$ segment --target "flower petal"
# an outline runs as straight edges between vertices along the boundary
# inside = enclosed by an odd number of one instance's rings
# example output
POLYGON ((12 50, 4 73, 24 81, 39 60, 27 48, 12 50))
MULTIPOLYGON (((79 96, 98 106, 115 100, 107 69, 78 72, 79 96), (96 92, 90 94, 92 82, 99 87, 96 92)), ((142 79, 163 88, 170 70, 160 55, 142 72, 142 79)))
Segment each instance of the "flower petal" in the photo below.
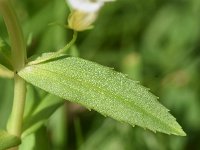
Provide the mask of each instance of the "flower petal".
POLYGON ((99 9, 103 6, 104 2, 104 0, 98 0, 94 1, 88 0, 67 0, 68 3, 72 9, 77 10, 84 12, 86 12, 90 13, 99 11, 99 9))

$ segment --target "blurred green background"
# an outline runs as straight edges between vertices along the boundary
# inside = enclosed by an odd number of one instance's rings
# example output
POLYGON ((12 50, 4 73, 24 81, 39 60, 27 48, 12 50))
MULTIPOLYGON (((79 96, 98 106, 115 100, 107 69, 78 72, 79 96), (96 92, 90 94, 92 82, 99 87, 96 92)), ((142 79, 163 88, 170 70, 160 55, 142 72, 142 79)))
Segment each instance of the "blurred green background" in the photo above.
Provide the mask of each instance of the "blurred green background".
MULTIPOLYGON (((77 56, 100 63, 100 64, 115 68, 115 70, 128 74, 130 78, 141 81, 143 85, 151 89, 152 93, 159 96, 159 101, 170 110, 187 134, 187 137, 179 137, 160 133, 156 133, 137 127, 132 127, 126 124, 118 122, 77 105, 68 102, 58 109, 47 122, 35 134, 31 134, 24 139, 21 149, 28 149, 83 150, 200 150, 200 45, 200 0, 119 0, 115 2, 106 4, 101 11, 93 29, 79 33, 77 43, 70 50, 71 55, 77 56)), ((72 37, 72 31, 68 30, 63 27, 67 22, 67 17, 69 13, 69 9, 64 0, 28 0, 12 1, 20 19, 27 42, 28 56, 50 51, 55 51, 64 46, 72 37)), ((13 91, 13 84, 12 80, 4 78, 0 78, 0 128, 5 128, 8 117, 11 110, 13 91)), ((9 43, 7 33, 2 18, 0 18, 0 36, 5 43, 9 43)), ((44 91, 34 88, 34 91, 40 95, 46 95, 44 91)), ((42 101, 41 96, 37 96, 37 101, 42 101)))

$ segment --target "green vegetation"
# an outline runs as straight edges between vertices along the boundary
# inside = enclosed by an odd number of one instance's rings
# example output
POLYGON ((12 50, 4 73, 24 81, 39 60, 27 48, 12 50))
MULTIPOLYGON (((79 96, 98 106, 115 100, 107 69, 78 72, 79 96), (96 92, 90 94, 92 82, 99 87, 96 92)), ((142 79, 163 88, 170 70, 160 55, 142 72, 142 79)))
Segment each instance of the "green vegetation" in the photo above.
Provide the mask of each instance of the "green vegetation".
MULTIPOLYGON (((0 134, 0 150, 20 144, 19 150, 45 150, 49 149, 56 150, 137 150, 173 150, 200 149, 199 143, 200 131, 200 77, 200 54, 199 50, 200 34, 200 0, 194 0, 151 0, 147 1, 141 0, 120 0, 108 3, 100 10, 93 27, 89 25, 83 28, 88 30, 76 33, 67 27, 70 10, 65 0, 46 0, 12 1, 13 9, 6 0, 0 0, 0 134), (15 19, 17 14, 19 21, 15 19)), ((72 28, 73 22, 69 26, 72 28)))

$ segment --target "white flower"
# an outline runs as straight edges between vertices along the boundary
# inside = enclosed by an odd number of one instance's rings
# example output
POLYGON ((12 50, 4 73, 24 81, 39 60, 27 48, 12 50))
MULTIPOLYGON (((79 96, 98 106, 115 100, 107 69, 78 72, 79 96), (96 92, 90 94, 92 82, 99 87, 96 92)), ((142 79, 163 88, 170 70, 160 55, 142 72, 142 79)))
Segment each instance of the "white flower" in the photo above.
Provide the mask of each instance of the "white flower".
POLYGON ((68 3, 71 8, 77 10, 84 12, 95 12, 99 11, 99 10, 104 4, 106 2, 115 1, 113 0, 67 0, 68 3))
POLYGON ((77 10, 84 12, 91 13, 99 11, 100 8, 104 5, 104 1, 102 0, 95 0, 97 1, 93 0, 94 1, 90 0, 68 0, 69 5, 72 9, 77 10))
POLYGON ((82 31, 91 28, 91 24, 95 21, 98 15, 98 13, 101 8, 104 4, 105 2, 114 1, 112 0, 67 0, 67 2, 69 5, 71 9, 71 13, 68 19, 68 24, 69 28, 70 28, 77 31, 82 31))

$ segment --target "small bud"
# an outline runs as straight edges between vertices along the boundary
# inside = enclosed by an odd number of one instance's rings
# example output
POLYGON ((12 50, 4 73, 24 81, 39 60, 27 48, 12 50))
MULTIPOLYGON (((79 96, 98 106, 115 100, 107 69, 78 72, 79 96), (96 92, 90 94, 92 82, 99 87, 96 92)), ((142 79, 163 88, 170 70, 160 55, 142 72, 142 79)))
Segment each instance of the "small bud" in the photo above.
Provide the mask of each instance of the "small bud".
POLYGON ((68 24, 69 28, 70 28, 76 31, 83 31, 91 28, 93 23, 94 23, 98 15, 98 13, 101 8, 104 4, 106 2, 111 1, 113 0, 67 0, 68 3, 71 9, 71 13, 69 16, 68 20, 68 24))
POLYGON ((69 28, 70 28, 76 31, 83 31, 91 28, 93 23, 94 23, 97 17, 97 13, 89 13, 83 12, 76 10, 74 10, 74 12, 73 10, 69 16, 68 20, 68 24, 69 28))

